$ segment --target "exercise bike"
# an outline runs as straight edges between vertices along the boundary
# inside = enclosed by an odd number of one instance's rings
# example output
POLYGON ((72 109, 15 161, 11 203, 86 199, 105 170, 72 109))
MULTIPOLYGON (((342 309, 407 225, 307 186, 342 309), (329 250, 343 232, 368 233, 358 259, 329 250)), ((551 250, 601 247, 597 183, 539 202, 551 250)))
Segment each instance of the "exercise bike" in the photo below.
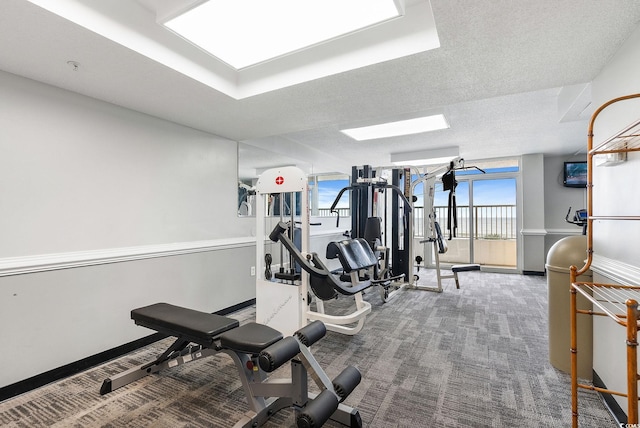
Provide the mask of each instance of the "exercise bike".
POLYGON ((565 222, 572 224, 582 227, 582 235, 586 235, 587 226, 588 220, 587 210, 585 209, 576 210, 571 220, 569 217, 571 213, 572 207, 570 207, 565 217, 565 222))

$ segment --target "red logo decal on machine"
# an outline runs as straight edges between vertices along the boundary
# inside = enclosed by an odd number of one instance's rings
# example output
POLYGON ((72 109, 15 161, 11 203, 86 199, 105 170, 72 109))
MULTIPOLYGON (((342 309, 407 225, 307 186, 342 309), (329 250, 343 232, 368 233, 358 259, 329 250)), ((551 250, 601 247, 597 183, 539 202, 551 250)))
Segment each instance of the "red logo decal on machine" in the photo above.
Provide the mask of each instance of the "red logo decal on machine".
POLYGON ((278 176, 277 178, 276 176, 275 183, 278 185, 282 185, 284 182, 284 178, 282 176, 278 176))

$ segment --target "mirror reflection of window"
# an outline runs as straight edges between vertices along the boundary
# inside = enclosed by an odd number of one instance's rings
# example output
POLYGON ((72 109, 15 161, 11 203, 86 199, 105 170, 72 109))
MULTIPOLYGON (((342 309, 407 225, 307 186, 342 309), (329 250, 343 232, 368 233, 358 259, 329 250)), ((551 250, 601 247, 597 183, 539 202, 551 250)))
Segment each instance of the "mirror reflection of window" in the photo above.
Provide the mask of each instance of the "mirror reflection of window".
POLYGON ((291 193, 277 194, 271 194, 269 198, 269 216, 284 217, 292 215, 291 205, 295 204, 295 216, 301 216, 301 196, 300 192, 296 192, 293 203, 291 193))
POLYGON ((237 210, 239 216, 253 216, 255 213, 255 191, 251 185, 242 181, 239 181, 238 186, 238 212, 237 210))
MULTIPOLYGON (((311 204, 314 215, 327 217, 336 215, 330 212, 330 208, 341 190, 349 186, 350 182, 349 177, 344 175, 330 175, 326 176, 317 176, 317 184, 313 183, 317 186, 317 192, 312 192, 312 195, 317 195, 315 199, 312 196, 311 204), (317 207, 317 214, 315 212, 317 207)), ((340 213, 340 217, 346 217, 350 215, 350 209, 349 192, 345 192, 336 206, 340 213)))
MULTIPOLYGON (((348 175, 340 174, 309 175, 310 207, 312 216, 333 217, 337 214, 330 212, 330 207, 342 189, 349 186, 350 180, 348 175)), ((238 184, 237 214, 241 217, 255 216, 255 183, 257 179, 239 179, 238 184)), ((273 195, 269 200, 266 208, 269 216, 280 216, 281 208, 281 203, 278 195, 273 195)), ((348 217, 350 213, 350 207, 349 192, 345 192, 338 203, 336 207, 342 217, 348 217)), ((282 201, 282 216, 291 216, 291 196, 286 194, 282 201)), ((295 215, 300 215, 300 194, 295 197, 295 215)))

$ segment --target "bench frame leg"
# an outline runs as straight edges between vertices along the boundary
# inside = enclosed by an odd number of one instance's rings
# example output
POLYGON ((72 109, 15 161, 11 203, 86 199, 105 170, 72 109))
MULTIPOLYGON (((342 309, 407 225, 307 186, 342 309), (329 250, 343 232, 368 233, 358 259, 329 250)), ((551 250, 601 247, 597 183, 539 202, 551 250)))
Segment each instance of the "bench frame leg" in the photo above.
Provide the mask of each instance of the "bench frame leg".
POLYGON ((457 290, 458 289, 460 289, 460 286, 458 276, 458 272, 454 272, 453 275, 455 282, 457 290))
POLYGON ((100 394, 104 395, 124 386, 136 381, 151 374, 155 374, 163 370, 181 365, 216 354, 218 351, 198 345, 190 346, 190 342, 179 338, 162 354, 152 361, 130 369, 104 380, 100 390, 100 394))

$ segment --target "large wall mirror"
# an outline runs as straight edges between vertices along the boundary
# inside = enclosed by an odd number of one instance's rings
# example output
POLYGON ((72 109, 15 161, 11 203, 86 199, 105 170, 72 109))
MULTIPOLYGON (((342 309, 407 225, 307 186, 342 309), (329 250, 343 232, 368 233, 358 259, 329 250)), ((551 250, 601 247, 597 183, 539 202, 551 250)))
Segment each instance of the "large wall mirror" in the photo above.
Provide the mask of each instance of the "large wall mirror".
MULTIPOLYGON (((329 212, 330 208, 342 188, 349 186, 349 176, 344 174, 330 173, 314 174, 312 165, 304 163, 299 160, 246 144, 238 143, 238 189, 237 214, 241 217, 255 217, 255 198, 253 190, 259 176, 264 170, 280 166, 294 165, 307 172, 309 178, 310 200, 311 215, 320 217, 337 215, 329 212)), ((336 209, 340 210, 340 217, 349 217, 349 201, 348 192, 345 192, 336 205, 336 209)))

